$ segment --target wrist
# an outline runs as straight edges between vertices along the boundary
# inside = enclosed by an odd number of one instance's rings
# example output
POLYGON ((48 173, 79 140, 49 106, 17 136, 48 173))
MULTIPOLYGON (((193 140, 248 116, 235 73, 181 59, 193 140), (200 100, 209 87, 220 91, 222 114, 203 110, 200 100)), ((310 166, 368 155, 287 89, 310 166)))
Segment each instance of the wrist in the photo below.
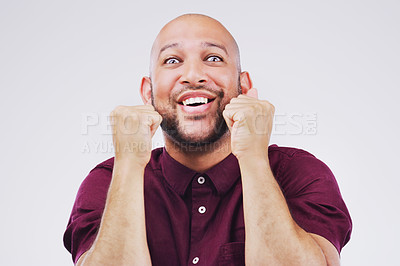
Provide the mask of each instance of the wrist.
POLYGON ((118 155, 116 154, 114 158, 114 167, 116 166, 125 168, 130 169, 136 169, 134 170, 142 169, 144 170, 150 159, 151 158, 145 158, 138 156, 140 157, 131 154, 127 155, 118 155))
POLYGON ((268 153, 268 149, 265 149, 265 151, 255 152, 247 152, 239 154, 236 156, 239 162, 246 163, 266 162, 270 163, 269 162, 268 153))
POLYGON ((260 155, 246 155, 248 156, 243 156, 237 159, 241 170, 246 172, 250 171, 251 172, 258 171, 262 169, 265 170, 270 170, 270 166, 268 156, 260 155))

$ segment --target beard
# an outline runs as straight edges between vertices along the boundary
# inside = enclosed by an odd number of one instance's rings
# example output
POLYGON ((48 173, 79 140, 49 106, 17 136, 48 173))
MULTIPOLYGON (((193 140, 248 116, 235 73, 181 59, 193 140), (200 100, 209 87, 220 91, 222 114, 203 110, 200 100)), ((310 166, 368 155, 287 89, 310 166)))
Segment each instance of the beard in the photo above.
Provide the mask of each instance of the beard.
MULTIPOLYGON (((171 95, 169 102, 169 106, 172 106, 172 110, 167 110, 169 109, 159 107, 155 102, 152 89, 152 103, 156 111, 161 115, 163 119, 160 126, 166 135, 172 142, 183 150, 200 151, 213 150, 213 144, 216 144, 229 130, 227 125, 223 116, 223 112, 230 99, 224 101, 224 91, 212 89, 205 86, 198 86, 196 87, 188 86, 171 95), (195 90, 200 89, 211 91, 218 96, 214 100, 217 105, 217 111, 212 114, 203 114, 187 117, 184 119, 195 120, 199 120, 203 119, 207 116, 214 116, 214 122, 207 134, 199 136, 188 135, 184 130, 182 123, 178 118, 176 107, 176 102, 175 100, 179 94, 186 90, 195 90)), ((238 81, 237 95, 241 94, 241 89, 240 84, 238 81)))

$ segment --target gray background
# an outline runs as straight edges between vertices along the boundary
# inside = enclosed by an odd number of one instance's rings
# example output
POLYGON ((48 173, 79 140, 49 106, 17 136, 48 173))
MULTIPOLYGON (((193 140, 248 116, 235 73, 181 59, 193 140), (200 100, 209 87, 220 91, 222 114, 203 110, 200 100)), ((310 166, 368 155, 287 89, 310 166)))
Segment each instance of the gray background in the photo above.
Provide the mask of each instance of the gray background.
MULTIPOLYGON (((399 234, 398 225, 399 184, 397 169, 399 162, 399 110, 398 106, 400 62, 400 5, 398 1, 200 1, 11 1, 0 0, 0 77, 1 139, 0 248, 2 265, 72 265, 69 253, 63 248, 62 237, 78 187, 89 171, 98 163, 112 156, 111 137, 107 128, 107 115, 117 105, 136 105, 141 103, 138 91, 141 77, 148 74, 148 60, 151 44, 162 25, 176 16, 188 12, 204 13, 219 19, 235 36, 241 49, 243 69, 248 70, 262 99, 267 99, 276 106, 277 124, 271 142, 283 146, 292 146, 306 149, 328 164, 336 176, 354 223, 352 239, 342 252, 342 265, 396 265, 399 234), (309 123, 310 114, 315 114, 310 132, 309 123)), ((159 131, 154 140, 155 147, 163 144, 159 131)))

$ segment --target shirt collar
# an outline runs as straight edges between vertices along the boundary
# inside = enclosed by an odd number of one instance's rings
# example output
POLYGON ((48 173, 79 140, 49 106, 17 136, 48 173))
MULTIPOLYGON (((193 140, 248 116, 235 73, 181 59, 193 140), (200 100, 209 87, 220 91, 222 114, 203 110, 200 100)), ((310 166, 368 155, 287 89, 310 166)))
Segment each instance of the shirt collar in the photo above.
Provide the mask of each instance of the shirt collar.
POLYGON ((225 194, 234 184, 240 176, 240 169, 236 158, 231 152, 225 159, 204 173, 199 173, 181 164, 169 155, 164 146, 161 161, 161 166, 163 175, 169 184, 179 195, 183 196, 192 180, 196 176, 203 174, 209 177, 220 195, 225 194))

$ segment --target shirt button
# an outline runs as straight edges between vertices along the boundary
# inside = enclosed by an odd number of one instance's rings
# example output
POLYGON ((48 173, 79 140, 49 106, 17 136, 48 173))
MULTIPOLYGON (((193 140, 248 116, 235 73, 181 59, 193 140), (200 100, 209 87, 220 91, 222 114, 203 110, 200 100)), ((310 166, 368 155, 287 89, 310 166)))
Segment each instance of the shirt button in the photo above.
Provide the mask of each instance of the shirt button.
POLYGON ((206 179, 202 176, 200 176, 200 178, 199 176, 197 180, 199 184, 204 184, 205 180, 206 179))
POLYGON ((200 206, 198 209, 199 213, 203 214, 204 213, 206 212, 206 208, 204 206, 200 206))
POLYGON ((195 257, 192 261, 193 264, 197 264, 199 262, 199 258, 197 257, 195 257))

